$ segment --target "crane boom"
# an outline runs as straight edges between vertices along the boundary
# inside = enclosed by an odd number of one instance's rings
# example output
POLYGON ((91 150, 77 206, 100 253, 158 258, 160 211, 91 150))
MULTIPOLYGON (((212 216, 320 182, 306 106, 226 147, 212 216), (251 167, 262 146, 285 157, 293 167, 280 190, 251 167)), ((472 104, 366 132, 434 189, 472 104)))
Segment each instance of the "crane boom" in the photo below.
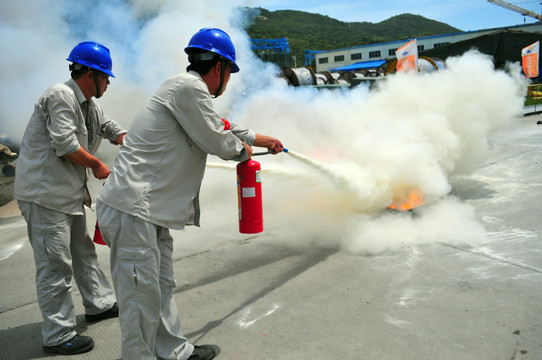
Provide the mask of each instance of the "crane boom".
POLYGON ((508 9, 519 13, 525 16, 528 16, 536 19, 540 21, 542 20, 542 16, 532 11, 525 9, 513 4, 500 0, 489 0, 487 1, 494 4, 508 9))

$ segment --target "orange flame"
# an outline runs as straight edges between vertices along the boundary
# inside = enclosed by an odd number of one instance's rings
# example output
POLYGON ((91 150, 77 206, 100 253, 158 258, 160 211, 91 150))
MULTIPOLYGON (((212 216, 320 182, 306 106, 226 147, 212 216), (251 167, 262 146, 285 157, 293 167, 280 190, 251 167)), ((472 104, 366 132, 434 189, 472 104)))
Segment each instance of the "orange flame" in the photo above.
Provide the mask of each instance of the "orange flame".
POLYGON ((409 195, 407 201, 398 200, 394 200, 393 204, 388 207, 395 210, 403 211, 407 211, 413 209, 422 205, 424 196, 420 191, 414 189, 409 195))

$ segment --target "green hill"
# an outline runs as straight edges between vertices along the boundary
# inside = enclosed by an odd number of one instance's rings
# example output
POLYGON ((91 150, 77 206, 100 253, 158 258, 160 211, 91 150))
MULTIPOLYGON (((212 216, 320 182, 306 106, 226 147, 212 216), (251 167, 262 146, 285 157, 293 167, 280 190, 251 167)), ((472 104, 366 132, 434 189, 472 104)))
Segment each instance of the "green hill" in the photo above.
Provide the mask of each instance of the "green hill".
POLYGON ((303 51, 307 49, 314 50, 330 50, 383 42, 457 32, 462 31, 441 22, 428 19, 418 15, 406 14, 398 15, 379 23, 363 22, 343 22, 323 15, 291 10, 270 11, 260 8, 244 8, 251 21, 251 25, 246 28, 248 35, 255 39, 278 39, 284 37, 289 41, 290 51, 296 57, 298 65, 304 58, 303 51))

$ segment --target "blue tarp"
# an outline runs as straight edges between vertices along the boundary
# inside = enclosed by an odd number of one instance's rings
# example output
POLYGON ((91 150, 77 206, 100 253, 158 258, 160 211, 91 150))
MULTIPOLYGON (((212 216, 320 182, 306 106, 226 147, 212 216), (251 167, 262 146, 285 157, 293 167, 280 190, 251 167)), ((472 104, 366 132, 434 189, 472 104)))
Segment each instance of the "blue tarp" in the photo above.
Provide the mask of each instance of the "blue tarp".
POLYGON ((332 68, 331 72, 340 71, 355 71, 360 69, 364 69, 377 68, 379 67, 387 61, 385 60, 379 60, 375 61, 368 61, 355 63, 350 65, 339 68, 333 69, 332 68))

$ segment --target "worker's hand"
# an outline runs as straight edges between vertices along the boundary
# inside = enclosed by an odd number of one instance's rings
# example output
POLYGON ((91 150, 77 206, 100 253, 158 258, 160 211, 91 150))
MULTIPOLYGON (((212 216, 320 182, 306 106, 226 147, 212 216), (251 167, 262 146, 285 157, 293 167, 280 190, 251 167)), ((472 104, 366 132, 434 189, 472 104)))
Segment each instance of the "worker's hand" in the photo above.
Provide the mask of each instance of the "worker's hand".
POLYGON ((284 147, 280 140, 273 138, 270 141, 270 143, 267 147, 269 151, 273 154, 275 154, 279 153, 283 151, 284 147))
POLYGON ((116 143, 119 145, 123 145, 125 136, 126 136, 126 133, 119 135, 116 140, 116 143))
POLYGON ((64 158, 76 164, 89 168, 93 171, 94 176, 98 179, 105 179, 109 176, 110 172, 108 168, 104 163, 94 156, 89 153, 80 146, 79 149, 71 153, 64 155, 64 158))
POLYGON ((98 179, 105 179, 109 176, 110 172, 109 168, 102 162, 100 161, 97 165, 97 166, 91 168, 94 176, 98 179))
POLYGON ((275 154, 282 152, 284 148, 283 145, 280 140, 277 139, 269 136, 260 134, 256 134, 256 137, 254 142, 254 146, 263 147, 264 147, 268 149, 270 153, 275 154))
POLYGON ((243 146, 244 146, 247 153, 250 159, 252 157, 253 151, 252 147, 247 144, 244 142, 242 142, 243 146))

